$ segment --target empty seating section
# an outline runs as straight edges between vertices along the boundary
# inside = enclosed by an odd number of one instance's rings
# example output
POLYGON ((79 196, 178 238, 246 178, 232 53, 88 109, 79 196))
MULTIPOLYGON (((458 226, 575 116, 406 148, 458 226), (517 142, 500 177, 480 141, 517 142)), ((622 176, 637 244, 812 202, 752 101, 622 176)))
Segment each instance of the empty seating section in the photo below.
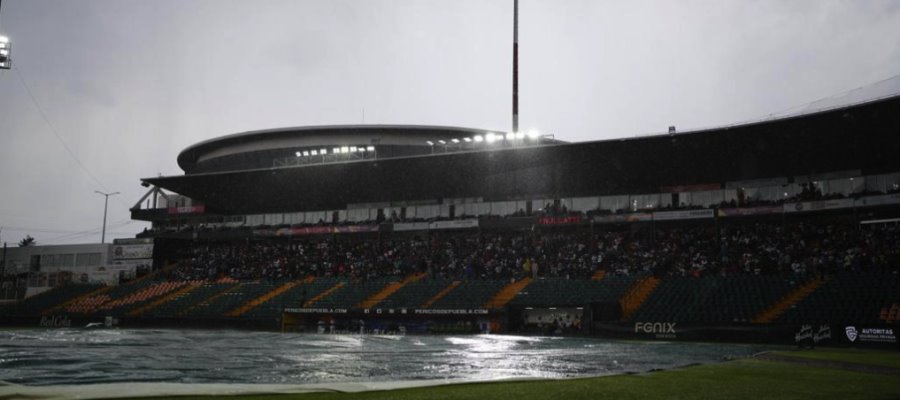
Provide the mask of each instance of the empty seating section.
POLYGON ((329 289, 342 279, 337 278, 318 278, 311 283, 301 283, 287 291, 252 309, 242 316, 246 318, 257 319, 274 319, 280 317, 284 308, 291 307, 302 307, 305 302, 311 299, 315 296, 329 289))
POLYGON ((453 280, 447 279, 433 279, 425 278, 418 281, 410 283, 405 286, 378 304, 377 307, 382 308, 408 308, 413 309, 422 307, 423 304, 446 288, 448 286, 453 283, 453 280))
POLYGON ((151 287, 155 282, 147 279, 129 283, 113 287, 103 293, 85 298, 79 300, 66 306, 66 311, 77 314, 92 314, 96 312, 98 308, 109 302, 115 301, 119 301, 151 287))
POLYGON ((805 282, 794 276, 768 276, 737 275, 724 277, 708 277, 698 278, 684 277, 663 279, 663 281, 630 319, 634 321, 650 321, 683 322, 719 324, 726 323, 748 323, 757 315, 765 310, 805 282))
POLYGON ((229 290, 223 292, 196 305, 185 312, 184 315, 188 316, 207 317, 225 317, 227 313, 256 298, 274 289, 285 282, 261 281, 256 282, 244 282, 229 290))
POLYGON ((392 282, 400 282, 404 277, 402 276, 396 276, 392 277, 377 278, 362 282, 349 282, 344 286, 331 294, 322 298, 311 306, 318 308, 352 308, 362 301, 368 298, 376 293, 392 282))
POLYGON ((601 281, 581 279, 576 280, 561 278, 551 278, 534 280, 511 301, 509 305, 518 306, 583 306, 595 302, 617 302, 635 282, 637 278, 632 276, 607 276, 601 281))
POLYGON ((144 316, 159 317, 175 317, 194 306, 211 297, 234 287, 237 283, 226 282, 228 283, 205 283, 186 293, 168 302, 162 304, 155 308, 148 311, 144 316))
POLYGON ((776 320, 777 322, 805 324, 810 323, 852 323, 856 324, 879 323, 882 308, 889 307, 900 298, 900 276, 892 273, 868 272, 841 272, 832 277, 822 286, 789 309, 776 320))
POLYGON ((453 309, 482 308, 492 297, 506 286, 510 282, 505 280, 479 280, 477 281, 467 281, 463 282, 445 296, 434 303, 428 308, 435 309, 453 309))
POLYGON ((38 315, 66 302, 94 291, 102 287, 102 285, 83 285, 74 284, 63 286, 38 294, 27 299, 23 302, 9 309, 15 315, 38 315))
POLYGON ((95 312, 107 315, 121 316, 138 307, 160 297, 189 284, 189 282, 170 282, 153 282, 145 288, 123 297, 111 300, 97 307, 95 312))

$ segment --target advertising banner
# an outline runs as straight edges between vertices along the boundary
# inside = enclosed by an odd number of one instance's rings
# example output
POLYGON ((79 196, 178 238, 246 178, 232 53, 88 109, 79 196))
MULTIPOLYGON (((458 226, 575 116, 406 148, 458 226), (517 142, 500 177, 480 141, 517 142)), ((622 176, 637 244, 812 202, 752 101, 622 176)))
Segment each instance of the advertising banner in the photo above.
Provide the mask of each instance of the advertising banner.
POLYGON ((653 219, 657 221, 674 220, 701 219, 707 219, 715 217, 712 209, 703 209, 701 210, 689 210, 653 212, 653 219))
POLYGON ((458 220, 440 221, 436 221, 429 223, 429 229, 455 229, 478 228, 478 219, 468 219, 466 220, 458 220))
POLYGON ((893 194, 874 196, 860 198, 855 201, 855 205, 858 207, 873 206, 887 205, 900 204, 900 193, 893 194))
POLYGON ((547 216, 538 218, 538 225, 567 225, 582 224, 582 216, 564 216, 556 217, 547 216))
POLYGON ((780 205, 776 206, 767 206, 747 208, 727 208, 718 210, 718 217, 728 217, 751 216, 763 215, 778 214, 782 213, 784 210, 783 206, 780 205))
POLYGON ((285 308, 284 313, 303 314, 345 314, 349 311, 345 308, 285 308))
POLYGON ((808 325, 802 325, 798 331, 794 335, 794 342, 799 345, 806 346, 810 346, 821 343, 827 343, 831 341, 832 337, 832 333, 830 325, 820 325, 816 326, 807 324, 808 325))
POLYGON ((651 221, 653 216, 649 213, 632 213, 630 214, 623 214, 603 215, 594 217, 594 221, 597 223, 617 223, 630 222, 651 221))
POLYGON ((424 315, 485 315, 489 313, 488 309, 416 309, 413 314, 424 315))
POLYGON ((171 207, 168 208, 168 214, 203 214, 205 211, 205 205, 195 205, 193 206, 171 207))
POLYGON ((807 202, 789 203, 784 204, 784 212, 788 213, 817 211, 847 208, 852 208, 854 204, 853 199, 838 199, 834 200, 828 200, 807 202))
POLYGON ((393 231, 413 231, 426 230, 430 227, 428 222, 413 222, 411 223, 397 223, 393 224, 393 231))
POLYGON ((843 334, 847 341, 853 344, 894 345, 898 342, 894 327, 887 327, 857 326, 845 326, 843 334))
POLYGON ((113 259, 116 260, 139 259, 152 259, 153 255, 153 244, 138 244, 134 245, 113 245, 113 259))
POLYGON ((380 227, 377 225, 353 225, 349 226, 324 226, 302 227, 291 228, 269 229, 258 229, 253 231, 253 236, 293 236, 319 234, 350 233, 377 232, 380 227))

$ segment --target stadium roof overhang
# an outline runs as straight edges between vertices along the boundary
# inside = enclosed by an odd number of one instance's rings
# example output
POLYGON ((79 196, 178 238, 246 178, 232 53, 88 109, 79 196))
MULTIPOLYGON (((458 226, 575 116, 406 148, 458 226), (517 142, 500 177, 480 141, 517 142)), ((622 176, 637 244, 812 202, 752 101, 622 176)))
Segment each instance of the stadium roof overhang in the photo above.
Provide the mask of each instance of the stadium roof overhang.
POLYGON ((900 96, 808 115, 698 132, 617 140, 468 152, 338 163, 149 178, 142 181, 202 201, 210 212, 234 214, 340 209, 350 204, 480 197, 488 200, 550 198, 613 194, 658 193, 661 186, 711 183, 821 173, 842 170, 858 170, 868 173, 892 172, 900 168, 900 96))

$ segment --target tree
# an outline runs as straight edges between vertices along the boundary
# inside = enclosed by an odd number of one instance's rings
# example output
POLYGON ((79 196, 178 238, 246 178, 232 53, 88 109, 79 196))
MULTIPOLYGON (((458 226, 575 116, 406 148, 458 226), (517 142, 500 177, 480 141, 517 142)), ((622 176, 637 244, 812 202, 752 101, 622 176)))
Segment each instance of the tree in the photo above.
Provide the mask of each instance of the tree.
POLYGON ((21 247, 35 246, 36 244, 35 239, 29 235, 25 235, 27 236, 19 242, 18 246, 21 247))

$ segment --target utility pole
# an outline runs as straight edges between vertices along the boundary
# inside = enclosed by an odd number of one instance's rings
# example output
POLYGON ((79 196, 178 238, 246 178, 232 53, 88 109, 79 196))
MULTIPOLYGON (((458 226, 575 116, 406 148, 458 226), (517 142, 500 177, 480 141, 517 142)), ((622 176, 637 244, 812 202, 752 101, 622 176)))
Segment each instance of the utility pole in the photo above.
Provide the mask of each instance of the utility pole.
POLYGON ((101 244, 105 243, 105 234, 107 217, 108 199, 111 196, 116 195, 121 193, 118 192, 106 193, 95 190, 95 193, 105 196, 104 208, 103 223, 102 229, 101 244))
POLYGON ((514 30, 513 41, 513 100, 512 110, 513 114, 512 119, 512 131, 514 134, 519 132, 518 122, 519 118, 518 113, 518 0, 514 0, 514 22, 513 26, 514 30))

